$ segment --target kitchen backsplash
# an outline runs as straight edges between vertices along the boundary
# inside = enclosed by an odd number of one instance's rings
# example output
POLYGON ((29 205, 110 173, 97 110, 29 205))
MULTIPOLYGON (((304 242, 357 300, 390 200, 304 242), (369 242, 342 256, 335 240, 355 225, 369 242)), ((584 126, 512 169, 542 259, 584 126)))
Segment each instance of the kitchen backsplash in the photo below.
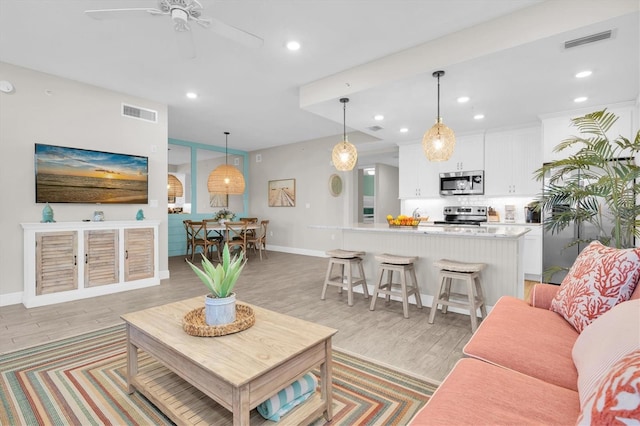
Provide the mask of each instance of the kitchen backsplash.
POLYGON ((504 222, 505 214, 505 205, 515 205, 515 223, 525 223, 525 206, 534 201, 534 197, 495 197, 473 196, 462 196, 458 197, 452 196, 439 199, 419 199, 403 200, 401 206, 401 212, 405 215, 412 215, 416 208, 421 217, 428 216, 430 221, 437 220, 443 220, 443 208, 447 206, 464 206, 468 205, 473 206, 485 206, 494 208, 498 212, 501 222, 504 222))

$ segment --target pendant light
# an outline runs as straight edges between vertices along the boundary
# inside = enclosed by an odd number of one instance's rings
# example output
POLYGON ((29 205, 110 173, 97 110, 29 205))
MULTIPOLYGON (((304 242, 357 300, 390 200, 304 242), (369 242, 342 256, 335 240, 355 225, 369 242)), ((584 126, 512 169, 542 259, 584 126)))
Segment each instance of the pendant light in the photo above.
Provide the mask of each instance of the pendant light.
POLYGON ((440 114, 440 77, 444 75, 445 71, 437 71, 432 74, 438 80, 437 117, 434 126, 425 133, 422 142, 423 151, 429 161, 445 161, 449 159, 453 153, 455 145, 455 137, 454 132, 443 123, 440 114))
POLYGON ((349 171, 353 169, 357 162, 357 151, 354 145, 348 142, 346 132, 346 104, 350 100, 347 98, 341 98, 340 101, 343 105, 343 141, 335 145, 332 152, 332 161, 337 170, 344 171, 349 171))
POLYGON ((229 132, 224 132, 225 136, 225 164, 219 166, 212 171, 209 175, 207 183, 208 191, 211 194, 221 194, 234 195, 243 194, 245 189, 245 182, 242 173, 236 168, 234 166, 228 165, 228 138, 229 132))
POLYGON ((179 179, 173 174, 168 174, 168 182, 167 186, 168 194, 168 202, 174 203, 176 197, 183 197, 183 186, 179 179))

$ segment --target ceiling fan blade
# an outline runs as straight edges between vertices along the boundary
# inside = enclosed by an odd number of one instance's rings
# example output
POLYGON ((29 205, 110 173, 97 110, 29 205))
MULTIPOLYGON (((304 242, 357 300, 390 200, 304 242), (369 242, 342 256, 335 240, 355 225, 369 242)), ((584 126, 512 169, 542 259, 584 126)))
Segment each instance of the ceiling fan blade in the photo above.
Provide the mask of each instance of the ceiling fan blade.
POLYGON ((85 14, 95 19, 101 20, 102 19, 113 19, 121 17, 124 14, 143 16, 154 15, 162 15, 166 13, 158 9, 152 8, 128 8, 126 9, 114 9, 92 10, 86 10, 85 14))
POLYGON ((265 40, 255 35, 212 18, 206 18, 202 17, 196 22, 204 21, 209 23, 201 24, 201 25, 209 28, 218 34, 229 39, 251 48, 261 48, 265 40))

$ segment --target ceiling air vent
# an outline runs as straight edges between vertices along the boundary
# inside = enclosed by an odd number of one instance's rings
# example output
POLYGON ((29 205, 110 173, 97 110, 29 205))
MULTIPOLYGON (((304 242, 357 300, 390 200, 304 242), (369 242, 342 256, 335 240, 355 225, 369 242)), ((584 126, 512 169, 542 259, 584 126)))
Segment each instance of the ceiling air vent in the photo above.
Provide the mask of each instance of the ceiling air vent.
POLYGON ((368 130, 375 132, 379 131, 383 129, 381 126, 375 125, 367 128, 370 129, 368 130))
POLYGON ((594 42, 611 38, 612 34, 611 29, 606 31, 602 32, 583 37, 567 41, 564 44, 566 49, 567 49, 594 42))
POLYGON ((157 123, 157 111, 152 110, 134 106, 125 104, 122 104, 122 115, 125 116, 142 120, 150 122, 157 123))

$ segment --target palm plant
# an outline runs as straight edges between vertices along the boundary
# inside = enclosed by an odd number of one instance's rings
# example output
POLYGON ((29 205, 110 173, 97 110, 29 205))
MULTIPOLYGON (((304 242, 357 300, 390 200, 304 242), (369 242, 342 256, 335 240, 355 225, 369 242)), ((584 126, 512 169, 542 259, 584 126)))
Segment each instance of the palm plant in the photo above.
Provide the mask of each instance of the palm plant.
MULTIPOLYGON (((637 202, 637 196, 640 192, 640 168, 634 161, 640 150, 640 130, 632 141, 620 135, 612 141, 606 134, 619 117, 605 109, 572 119, 572 124, 580 131, 580 136, 573 136, 563 141, 555 147, 554 152, 560 152, 570 147, 579 148, 576 153, 565 158, 545 164, 535 172, 536 179, 541 180, 548 176, 541 195, 537 199, 539 211, 551 212, 554 207, 571 206, 561 211, 555 210, 553 215, 547 214, 544 223, 545 230, 556 233, 573 224, 589 223, 599 230, 598 240, 607 245, 618 248, 628 248, 634 245, 634 237, 640 237, 640 208, 637 202), (611 229, 605 229, 605 223, 613 224, 611 229), (605 211, 609 212, 609 217, 605 217, 605 211)), ((569 244, 588 243, 588 240, 578 239, 569 244)))
POLYGON ((192 269, 210 291, 212 297, 221 298, 225 298, 231 295, 233 289, 247 261, 243 261, 243 256, 242 252, 237 256, 231 258, 229 249, 227 244, 225 244, 222 256, 222 262, 215 267, 203 253, 202 270, 187 260, 192 269))

